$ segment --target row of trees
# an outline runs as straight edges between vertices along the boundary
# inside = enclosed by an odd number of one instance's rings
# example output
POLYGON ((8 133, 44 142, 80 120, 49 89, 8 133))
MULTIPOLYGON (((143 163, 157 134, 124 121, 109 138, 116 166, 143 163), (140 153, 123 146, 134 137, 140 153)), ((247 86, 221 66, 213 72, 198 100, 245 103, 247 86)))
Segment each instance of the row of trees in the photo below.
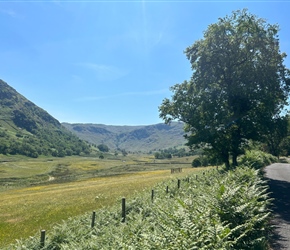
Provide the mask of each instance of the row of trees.
POLYGON ((180 157, 189 156, 194 154, 194 152, 189 151, 184 148, 185 147, 181 148, 173 147, 174 148, 163 149, 165 150, 160 150, 154 153, 154 157, 157 159, 169 159, 173 157, 180 157))
POLYGON ((165 151, 161 151, 159 152, 155 152, 154 155, 155 159, 170 159, 172 158, 172 154, 164 152, 165 151))
POLYGON ((231 16, 220 18, 217 23, 209 25, 203 37, 185 50, 185 54, 190 62, 193 73, 191 79, 175 85, 171 89, 173 94, 171 99, 165 98, 159 108, 160 116, 167 124, 176 119, 187 124, 185 129, 187 144, 191 149, 202 148, 205 153, 225 163, 226 167, 230 168, 230 156, 232 160, 233 166, 237 166, 237 157, 245 151, 250 141, 258 141, 266 144, 269 151, 275 155, 280 155, 280 142, 287 134, 287 109, 290 86, 290 71, 283 64, 286 54, 280 52, 278 30, 278 25, 272 25, 245 10, 233 12, 231 16))

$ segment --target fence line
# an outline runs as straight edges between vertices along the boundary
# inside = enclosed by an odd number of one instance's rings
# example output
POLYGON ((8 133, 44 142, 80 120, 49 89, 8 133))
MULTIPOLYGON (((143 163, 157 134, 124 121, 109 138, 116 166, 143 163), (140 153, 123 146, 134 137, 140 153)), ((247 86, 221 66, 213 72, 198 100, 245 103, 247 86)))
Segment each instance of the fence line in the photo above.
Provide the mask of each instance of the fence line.
MULTIPOLYGON (((126 220, 126 198, 122 198, 121 203, 121 211, 122 209, 121 221, 124 223, 126 220)), ((41 230, 40 245, 42 248, 45 246, 45 241, 46 235, 45 237, 46 232, 45 230, 41 230)), ((91 224, 91 228, 94 228, 95 225, 96 213, 97 212, 93 211, 92 216, 91 224)), ((171 169, 171 173, 180 172, 182 172, 182 168, 179 168, 175 169, 171 169)), ((153 189, 151 191, 151 199, 152 203, 154 201, 155 193, 153 189)), ((179 178, 177 181, 177 188, 180 189, 181 185, 181 181, 179 178)), ((166 192, 168 195, 169 191, 169 186, 166 186, 166 192)), ((183 179, 189 183, 189 177, 185 178, 187 179, 183 179)), ((196 180, 198 177, 198 175, 196 175, 196 180)), ((205 175, 205 172, 203 172, 203 175, 205 175)))

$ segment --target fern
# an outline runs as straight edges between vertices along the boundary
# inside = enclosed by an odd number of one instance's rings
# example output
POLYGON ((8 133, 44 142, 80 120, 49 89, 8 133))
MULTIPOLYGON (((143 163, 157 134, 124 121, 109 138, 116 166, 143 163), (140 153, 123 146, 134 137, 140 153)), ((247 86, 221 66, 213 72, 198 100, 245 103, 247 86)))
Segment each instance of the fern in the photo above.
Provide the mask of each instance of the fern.
MULTIPOLYGON (((75 249, 81 250, 108 249, 179 249, 215 249, 266 249, 267 238, 269 227, 268 223, 270 212, 268 208, 271 202, 267 192, 267 185, 259 176, 259 172, 251 168, 243 167, 229 172, 220 172, 215 170, 199 175, 197 179, 193 176, 188 176, 182 183, 181 188, 177 189, 177 180, 161 183, 154 188, 155 193, 154 202, 151 201, 150 191, 139 194, 132 200, 127 202, 126 223, 121 223, 121 214, 119 205, 108 209, 97 210, 95 227, 91 229, 90 224, 91 214, 86 214, 77 218, 73 218, 58 225, 48 233, 44 249, 56 250, 75 249), (165 192, 167 185, 169 192, 165 192)), ((7 249, 32 250, 41 249, 38 236, 33 238, 19 241, 7 249)))

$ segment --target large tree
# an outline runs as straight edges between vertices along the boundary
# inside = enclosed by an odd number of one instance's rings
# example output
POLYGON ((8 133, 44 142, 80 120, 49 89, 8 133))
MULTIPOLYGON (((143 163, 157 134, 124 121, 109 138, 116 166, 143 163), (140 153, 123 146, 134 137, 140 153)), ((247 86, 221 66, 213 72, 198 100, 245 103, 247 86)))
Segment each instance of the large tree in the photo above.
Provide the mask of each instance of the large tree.
POLYGON ((224 162, 227 168, 231 167, 228 159, 232 156, 233 165, 237 166, 237 156, 242 153, 249 139, 262 140, 267 132, 279 117, 283 117, 289 93, 290 77, 289 71, 283 64, 286 54, 280 52, 278 34, 279 29, 278 25, 272 25, 245 10, 233 12, 231 16, 220 18, 217 23, 209 25, 203 37, 184 51, 191 64, 193 72, 191 79, 180 84, 174 85, 171 89, 173 93, 171 100, 166 97, 159 108, 160 116, 167 123, 173 120, 179 120, 186 123, 185 133, 187 131, 188 147, 201 147, 224 162))

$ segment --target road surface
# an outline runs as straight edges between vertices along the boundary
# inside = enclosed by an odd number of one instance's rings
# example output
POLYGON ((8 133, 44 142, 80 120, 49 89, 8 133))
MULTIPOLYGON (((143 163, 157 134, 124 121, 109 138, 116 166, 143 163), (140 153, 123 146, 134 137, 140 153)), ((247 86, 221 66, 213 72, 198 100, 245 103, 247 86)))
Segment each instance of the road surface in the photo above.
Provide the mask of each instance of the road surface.
POLYGON ((285 249, 290 250, 290 164, 279 163, 275 163, 265 168, 265 175, 269 180, 269 185, 272 199, 274 197, 273 205, 273 214, 274 216, 272 221, 274 228, 274 237, 272 245, 272 250, 283 250, 285 249))

